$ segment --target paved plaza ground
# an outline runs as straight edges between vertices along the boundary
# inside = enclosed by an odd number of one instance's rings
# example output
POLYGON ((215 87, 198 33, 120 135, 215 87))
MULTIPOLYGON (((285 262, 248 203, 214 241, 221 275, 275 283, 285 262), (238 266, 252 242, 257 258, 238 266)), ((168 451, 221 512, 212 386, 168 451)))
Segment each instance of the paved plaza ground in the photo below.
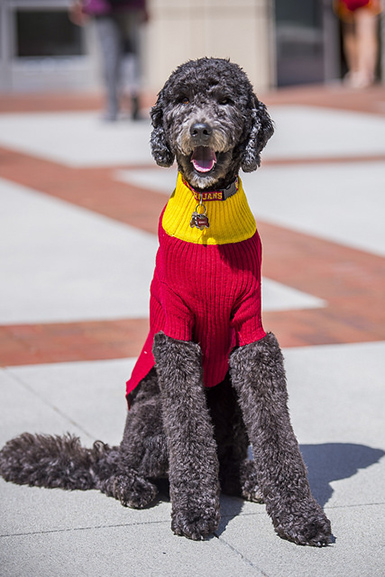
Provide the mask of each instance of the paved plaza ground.
MULTIPOLYGON (((337 85, 283 90, 262 95, 274 120, 276 132, 265 150, 261 169, 241 177, 263 241, 263 300, 265 329, 274 331, 282 345, 286 361, 292 420, 308 470, 312 490, 332 522, 334 542, 324 549, 298 547, 277 537, 263 506, 223 496, 220 527, 214 537, 199 543, 172 535, 170 528, 170 504, 164 495, 153 507, 140 511, 127 509, 97 492, 68 492, 15 486, 0 479, 0 577, 193 577, 202 574, 212 577, 384 577, 385 573, 385 296, 385 197, 385 88, 379 86, 355 93, 337 85)), ((20 432, 77 433, 88 447, 96 439, 119 444, 125 417, 124 386, 147 333, 149 289, 157 246, 156 232, 159 215, 175 184, 176 170, 156 168, 149 152, 149 117, 135 124, 126 118, 110 124, 99 121, 100 97, 93 95, 16 95, 0 97, 0 446, 20 432)))

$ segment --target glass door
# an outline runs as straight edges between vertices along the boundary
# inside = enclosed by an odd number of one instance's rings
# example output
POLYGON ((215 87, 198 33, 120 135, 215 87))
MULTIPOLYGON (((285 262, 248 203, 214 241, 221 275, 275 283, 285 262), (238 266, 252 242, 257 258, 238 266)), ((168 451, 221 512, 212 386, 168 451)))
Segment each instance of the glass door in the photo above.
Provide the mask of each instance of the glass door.
POLYGON ((302 84, 321 83, 338 77, 339 59, 338 25, 332 10, 332 0, 275 0, 276 57, 277 61, 277 86, 284 86, 302 84))

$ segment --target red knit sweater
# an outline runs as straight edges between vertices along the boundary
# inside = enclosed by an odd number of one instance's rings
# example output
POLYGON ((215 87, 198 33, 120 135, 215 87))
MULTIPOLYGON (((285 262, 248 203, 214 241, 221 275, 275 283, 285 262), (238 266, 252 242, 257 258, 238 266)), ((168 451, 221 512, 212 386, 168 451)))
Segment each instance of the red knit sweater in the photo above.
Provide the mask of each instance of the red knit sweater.
MULTIPOLYGON (((150 331, 127 386, 128 395, 148 373, 154 365, 152 349, 154 335, 160 331, 175 339, 199 343, 202 351, 204 385, 211 388, 223 380, 228 370, 228 355, 234 347, 252 343, 265 336, 261 319, 261 242, 255 227, 249 229, 251 236, 240 242, 230 242, 222 244, 214 244, 202 242, 202 232, 195 229, 192 234, 198 234, 199 242, 188 242, 166 233, 164 229, 165 215, 169 205, 161 215, 159 226, 159 247, 151 289, 150 310, 150 331)), ((207 203, 208 213, 212 212, 211 221, 226 204, 226 227, 239 223, 239 198, 232 203, 237 209, 232 223, 229 214, 230 199, 207 203)), ((187 194, 185 188, 182 192, 191 196, 192 201, 184 217, 188 224, 192 209, 197 203, 190 190, 187 194)), ((246 197, 242 198, 241 207, 247 206, 246 197)), ((242 188, 236 194, 244 195, 242 188)), ((178 178, 177 192, 181 184, 178 178)))

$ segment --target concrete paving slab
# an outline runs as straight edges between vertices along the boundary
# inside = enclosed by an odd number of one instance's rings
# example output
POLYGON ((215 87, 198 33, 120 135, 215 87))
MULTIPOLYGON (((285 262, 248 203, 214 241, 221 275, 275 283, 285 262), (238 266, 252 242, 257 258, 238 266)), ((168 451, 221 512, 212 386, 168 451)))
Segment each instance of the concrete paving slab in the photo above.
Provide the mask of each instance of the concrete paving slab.
POLYGON ((0 540, 2 568, 0 572, 1 576, 29 575, 61 575, 60 570, 73 575, 102 575, 90 560, 101 550, 111 566, 109 575, 118 575, 119 565, 126 568, 127 575, 146 576, 159 569, 157 575, 167 575, 167 566, 171 574, 194 575, 204 566, 207 574, 235 575, 239 574, 304 577, 310 574, 320 577, 339 574, 353 576, 381 576, 384 560, 382 548, 376 547, 383 522, 384 506, 364 507, 326 508, 327 513, 332 519, 336 542, 328 548, 322 550, 299 547, 278 538, 275 534, 270 520, 260 505, 250 505, 261 512, 223 517, 217 537, 204 543, 194 543, 172 536, 169 526, 169 504, 162 504, 156 508, 138 512, 121 508, 119 504, 96 493, 68 493, 18 487, 18 494, 8 499, 9 511, 5 510, 5 521, 12 520, 5 532, 2 526, 0 540), (224 564, 218 565, 218 540, 221 546, 219 554, 224 564), (57 545, 64 556, 58 552, 49 560, 57 545), (175 558, 183 558, 184 571, 175 558), (156 511, 156 518, 147 516, 156 511), (16 564, 20 572, 13 573, 16 564), (38 498, 44 493, 43 503, 38 498), (31 515, 30 511, 36 511, 37 515, 31 515), (104 546, 98 541, 103 538, 104 546), (247 568, 252 572, 243 573, 247 568), (234 563, 243 563, 239 567, 234 563))
POLYGON ((289 348, 284 350, 285 361, 287 370, 291 412, 295 430, 301 442, 313 444, 338 442, 364 444, 376 448, 381 447, 385 450, 385 433, 384 422, 385 390, 383 384, 383 377, 385 369, 385 342, 380 342, 309 347, 289 348))
POLYGON ((63 414, 59 412, 43 398, 36 394, 36 392, 18 379, 17 375, 13 375, 6 369, 0 369, 0 390, 1 406, 0 410, 1 414, 0 423, 0 448, 8 440, 13 437, 26 431, 33 432, 48 432, 52 434, 60 434, 71 426, 75 434, 79 434, 80 430, 75 422, 70 422, 63 414))
POLYGON ((288 105, 284 106, 272 106, 268 109, 275 125, 275 133, 263 154, 265 159, 282 158, 314 158, 321 157, 332 158, 336 156, 355 156, 381 154, 385 153, 385 118, 368 114, 306 106, 288 105))
MULTIPOLYGON (((152 506, 142 510, 131 509, 123 507, 119 502, 96 491, 65 491, 58 489, 44 489, 33 487, 19 486, 0 480, 0 490, 6 497, 1 500, 0 536, 21 535, 78 529, 87 529, 99 527, 142 526, 152 523, 167 523, 170 531, 171 515, 171 507, 167 493, 163 490, 156 501, 152 506)), ((221 496, 221 532, 236 517, 240 515, 266 515, 264 506, 252 503, 245 503, 242 499, 221 496)))
POLYGON ((97 113, 91 112, 56 112, 54 113, 39 113, 5 114, 0 115, 0 144, 8 148, 73 167, 82 167, 107 166, 131 163, 136 164, 153 164, 149 146, 150 124, 149 119, 139 122, 125 121, 113 123, 99 121, 97 113))
POLYGON ((251 208, 256 216, 257 220, 262 220, 355 248, 383 256, 385 252, 385 232, 381 207, 383 206, 383 192, 385 188, 385 162, 366 162, 359 163, 289 166, 264 166, 261 170, 242 176, 251 208))
MULTIPOLYGON (((230 549, 222 549, 222 559, 234 556, 256 575, 293 575, 299 577, 311 574, 318 576, 342 574, 347 566, 349 575, 381 576, 383 549, 377 547, 378 537, 384 530, 383 511, 385 500, 383 483, 385 463, 383 420, 384 393, 382 385, 385 342, 291 349, 285 349, 292 419, 308 469, 312 490, 331 518, 336 543, 322 551, 298 547, 280 540, 275 534, 263 506, 223 497, 221 506, 222 520, 218 535, 220 543, 230 549)), ((200 546, 172 536, 169 526, 170 504, 163 501, 155 507, 140 511, 132 511, 96 492, 72 493, 15 486, 1 481, 1 534, 7 536, 1 540, 6 570, 3 576, 13 575, 16 547, 20 558, 20 575, 35 575, 34 571, 52 571, 49 554, 43 562, 43 551, 55 546, 57 536, 66 555, 66 563, 62 564, 70 574, 94 574, 92 562, 88 567, 81 548, 94 551, 100 534, 104 534, 105 556, 119 564, 135 558, 136 552, 124 546, 125 539, 134 531, 131 542, 146 544, 147 549, 140 549, 145 564, 136 566, 133 575, 147 577, 157 564, 156 547, 162 543, 169 558, 171 571, 181 568, 174 561, 174 554, 190 558, 189 575, 194 574, 206 560, 205 553, 194 554, 200 546), (79 535, 86 536, 83 543, 79 535)), ((84 429, 90 429, 95 436, 109 435, 114 440, 120 436, 125 409, 123 393, 118 382, 125 379, 131 361, 101 361, 90 363, 74 363, 13 368, 3 372, 6 403, 0 409, 13 423, 4 422, 1 438, 19 422, 19 430, 35 429, 26 407, 31 403, 33 419, 47 433, 58 431, 50 419, 57 405, 84 429), (38 414, 25 391, 31 391, 48 410, 43 414, 38 414), (14 402, 14 393, 20 397, 13 414, 8 412, 14 402), (15 381, 23 390, 22 396, 14 386, 15 381)), ((211 559, 215 559, 217 538, 206 542, 211 559)), ((225 575, 237 574, 230 561, 228 572, 214 564, 225 575)))
MULTIPOLYGON (((119 502, 96 491, 65 491, 58 489, 44 489, 33 487, 19 486, 0 480, 0 491, 3 496, 1 500, 0 537, 15 535, 21 535, 96 528, 96 527, 143 526, 153 523, 167 523, 170 531, 171 515, 171 507, 168 496, 165 491, 161 492, 158 499, 152 506, 142 510, 131 509, 123 507, 119 502)), ((240 499, 221 496, 221 531, 236 517, 242 515, 266 515, 264 506, 251 503, 246 503, 240 499)))
POLYGON ((314 296, 265 277, 262 277, 262 310, 265 312, 292 310, 298 310, 320 308, 327 306, 327 302, 323 299, 314 296))
MULTIPOLYGON (((148 120, 138 123, 131 122, 105 123, 99 122, 94 113, 80 112, 63 112, 59 113, 42 113, 4 114, 0 116, 0 144, 9 148, 55 161, 70 166, 84 167, 126 164, 153 164, 149 147, 150 124, 148 120)), ((302 106, 289 106, 269 106, 269 111, 275 123, 276 132, 264 154, 264 158, 313 158, 323 156, 330 158, 334 156, 383 154, 385 150, 385 119, 362 113, 302 106), (364 138, 360 135, 370 135, 370 138, 364 138)))
POLYGON ((98 491, 66 491, 59 489, 44 489, 33 487, 19 486, 8 483, 0 479, 0 491, 6 498, 1 498, 0 536, 16 536, 40 533, 44 534, 56 531, 65 531, 96 528, 97 527, 110 527, 147 525, 151 523, 163 523, 170 524, 171 505, 165 497, 149 508, 142 510, 137 510, 124 507, 116 500, 107 497, 98 491))
MULTIPOLYGON (((382 211, 377 209, 383 205, 383 191, 385 187, 385 162, 352 163, 337 164, 310 164, 278 166, 265 165, 255 172, 241 175, 250 206, 258 220, 264 221, 323 238, 355 248, 381 255, 385 255, 385 234, 382 211)), ((145 169, 141 170, 120 170, 115 172, 115 176, 118 180, 149 188, 168 195, 175 186, 175 171, 171 169, 145 169)), ((262 157, 266 157, 269 146, 262 157)))
POLYGON ((170 196, 176 185, 177 175, 177 169, 175 164, 169 168, 163 168, 155 166, 151 167, 145 167, 138 169, 122 168, 114 170, 113 173, 115 180, 126 183, 149 189, 155 192, 158 192, 165 195, 165 204, 170 196))
MULTIPOLYGON (((320 502, 326 505, 337 540, 330 548, 321 551, 297 547, 281 540, 276 536, 263 506, 228 498, 222 499, 222 521, 217 538, 198 545, 172 536, 169 525, 170 504, 165 502, 143 511, 132 511, 96 492, 76 493, 19 487, 1 482, 2 519, 1 526, 2 576, 65 575, 105 575, 108 559, 109 575, 120 574, 123 566, 134 577, 153 575, 193 575, 203 567, 208 575, 280 575, 300 577, 312 574, 320 577, 343 573, 348 568, 349 576, 380 576, 383 550, 375 547, 383 530, 383 509, 385 501, 382 481, 384 473, 382 411, 383 404, 382 373, 385 343, 289 349, 285 350, 293 421, 308 468, 313 490, 320 502), (366 419, 358 420, 356 414, 370 410, 366 419), (370 380, 364 378, 370 365, 370 380), (345 405, 350 398, 350 408, 345 405)), ((125 361, 102 361, 93 363, 73 363, 7 369, 5 385, 10 400, 1 408, 6 416, 14 401, 15 379, 26 390, 30 390, 49 407, 57 405, 84 428, 99 436, 106 433, 117 439, 120 434, 125 408, 118 381, 125 379, 129 364, 125 361)), ((18 421, 22 430, 35 428, 26 416, 26 407, 30 400, 27 396, 22 398, 11 416, 13 421, 18 421)), ((31 411, 39 422, 39 428, 51 432, 58 431, 50 420, 51 408, 47 416, 31 411)))
POLYGON ((188 577, 203 572, 211 577, 232 577, 236 575, 262 577, 262 573, 223 542, 215 538, 198 543, 179 538, 173 537, 167 523, 157 523, 139 527, 131 526, 127 527, 93 528, 73 531, 5 538, 1 573, 2 577, 46 577, 54 575, 58 577, 78 576, 82 575, 98 577, 117 577, 123 575, 130 577, 188 577), (15 548, 18 550, 17 560, 14 555, 15 548))
POLYGON ((307 467, 309 480, 313 495, 322 506, 333 507, 372 506, 378 503, 385 503, 383 481, 385 474, 385 463, 384 459, 385 453, 383 445, 372 447, 366 444, 350 443, 336 443, 300 444, 300 448, 307 467))
POLYGON ((148 317, 149 289, 153 273, 157 243, 155 236, 89 211, 5 180, 0 179, 0 258, 3 281, 0 290, 0 322, 4 324, 81 320, 148 317))
POLYGON ((374 507, 366 507, 326 508, 326 513, 332 520, 333 530, 336 536, 335 543, 326 548, 320 549, 297 546, 277 538, 267 516, 247 516, 233 519, 219 538, 235 549, 260 570, 263 575, 271 577, 307 577, 311 575, 315 577, 345 576, 354 577, 382 577, 385 564, 385 550, 380 544, 383 528, 383 517, 385 510, 385 504, 374 507))
MULTIPOLYGON (((125 384, 130 376, 135 360, 131 359, 120 359, 116 360, 38 365, 9 368, 7 373, 27 388, 54 410, 59 412, 66 417, 65 423, 66 428, 60 432, 71 431, 71 423, 75 423, 84 432, 81 436, 87 444, 98 439, 113 445, 120 443, 126 418, 127 407, 125 399, 125 384)), ((48 429, 44 431, 40 421, 36 420, 35 427, 31 432, 52 432, 48 429)))
MULTIPOLYGON (((97 214, 0 178, 0 200, 2 207, 0 215, 0 261, 4 281, 0 287, 0 324, 127 318, 147 318, 149 309, 149 289, 153 273, 158 242, 155 236, 97 214)), ((326 305, 323 300, 265 278, 263 285, 263 302, 265 311, 316 308, 326 305)))
POLYGON ((285 355, 292 420, 308 470, 313 493, 321 504, 336 507, 381 503, 385 503, 385 487, 382 481, 385 477, 385 435, 383 413, 385 398, 382 375, 385 368, 385 342, 336 345, 285 349, 285 355))

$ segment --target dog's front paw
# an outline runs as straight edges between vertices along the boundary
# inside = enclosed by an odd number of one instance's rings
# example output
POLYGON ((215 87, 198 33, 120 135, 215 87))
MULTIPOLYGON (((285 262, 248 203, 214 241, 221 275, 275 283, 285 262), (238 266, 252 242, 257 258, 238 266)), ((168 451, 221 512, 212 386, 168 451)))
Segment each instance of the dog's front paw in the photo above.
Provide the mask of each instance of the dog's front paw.
POLYGON ((111 496, 120 501, 123 506, 133 508, 143 508, 149 505, 155 498, 158 492, 156 486, 140 476, 133 476, 117 475, 109 479, 101 490, 109 496, 111 496))
POLYGON ((322 547, 326 546, 330 543, 331 531, 331 526, 330 522, 321 508, 314 500, 305 500, 290 507, 287 511, 282 510, 277 517, 272 516, 276 532, 281 537, 300 545, 306 545, 318 547, 322 547))
POLYGON ((213 534, 218 527, 220 519, 219 510, 216 508, 203 508, 201 509, 173 512, 171 527, 173 531, 176 535, 183 536, 193 540, 201 540, 213 534))

